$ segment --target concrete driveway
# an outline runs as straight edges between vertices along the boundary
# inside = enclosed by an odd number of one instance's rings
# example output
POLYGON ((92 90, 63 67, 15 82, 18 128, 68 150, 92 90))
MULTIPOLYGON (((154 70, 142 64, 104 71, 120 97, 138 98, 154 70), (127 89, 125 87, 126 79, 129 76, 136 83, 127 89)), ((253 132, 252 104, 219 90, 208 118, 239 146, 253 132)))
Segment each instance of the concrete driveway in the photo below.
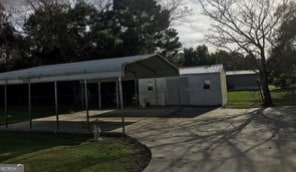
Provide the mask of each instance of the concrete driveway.
POLYGON ((284 107, 282 108, 240 110, 224 109, 217 109, 202 114, 197 113, 198 109, 186 109, 176 115, 181 118, 153 118, 140 121, 133 125, 127 126, 127 130, 129 135, 137 139, 149 147, 152 152, 152 160, 144 172, 162 172, 166 171, 181 172, 192 172, 196 171, 205 172, 257 172, 296 172, 296 107, 284 107), (193 117, 196 112, 197 116, 193 117))
MULTIPOLYGON (((296 107, 282 107, 280 108, 256 109, 241 110, 227 109, 189 108, 183 108, 181 111, 176 108, 137 110, 125 110, 126 118, 126 128, 127 134, 135 138, 149 147, 152 153, 152 157, 151 161, 144 172, 196 172, 218 172, 222 171, 233 172, 292 172, 296 171, 296 107)), ((99 119, 104 131, 121 132, 120 112, 116 111, 91 111, 91 122, 99 119)), ((85 111, 72 114, 65 114, 60 116, 61 124, 61 131, 68 132, 87 132, 85 120, 85 111)), ((41 118, 33 121, 33 130, 40 131, 51 131, 55 130, 55 117, 41 118)), ((28 130, 28 121, 23 123, 11 124, 8 130, 28 130)))

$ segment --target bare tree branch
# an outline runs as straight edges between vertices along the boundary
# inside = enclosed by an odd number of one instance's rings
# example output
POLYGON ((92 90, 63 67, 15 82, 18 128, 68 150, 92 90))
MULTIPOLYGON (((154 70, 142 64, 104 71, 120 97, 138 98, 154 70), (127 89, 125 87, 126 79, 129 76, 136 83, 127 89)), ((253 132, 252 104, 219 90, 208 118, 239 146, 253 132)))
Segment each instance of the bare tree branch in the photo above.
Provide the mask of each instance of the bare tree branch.
POLYGON ((211 34, 207 36, 214 44, 223 47, 228 47, 231 49, 240 49, 252 57, 259 57, 261 61, 261 67, 260 67, 263 89, 265 100, 264 104, 268 105, 272 104, 270 93, 268 86, 266 67, 266 60, 268 51, 274 46, 274 34, 278 28, 283 15, 279 13, 275 15, 279 6, 289 2, 285 0, 281 2, 274 0, 206 0, 198 0, 200 3, 203 10, 204 14, 213 20, 212 29, 213 27, 211 34))
POLYGON ((188 16, 192 15, 192 9, 191 9, 185 4, 184 0, 160 0, 159 3, 163 8, 164 9, 169 11, 170 13, 170 20, 173 26, 176 22, 184 21, 188 16))

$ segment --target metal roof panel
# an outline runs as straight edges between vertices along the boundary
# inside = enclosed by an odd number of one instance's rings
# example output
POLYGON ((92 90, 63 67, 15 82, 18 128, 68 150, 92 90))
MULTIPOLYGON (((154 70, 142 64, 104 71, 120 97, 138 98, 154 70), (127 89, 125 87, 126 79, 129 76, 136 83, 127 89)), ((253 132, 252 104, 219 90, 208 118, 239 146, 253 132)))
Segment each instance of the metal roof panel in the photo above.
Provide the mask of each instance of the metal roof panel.
POLYGON ((218 65, 204 66, 191 67, 179 68, 179 71, 180 75, 184 75, 197 74, 205 74, 216 73, 220 73, 223 69, 223 65, 221 64, 218 65))
POLYGON ((119 58, 105 59, 78 62, 62 64, 41 66, 32 68, 8 72, 0 73, 0 84, 5 84, 5 82, 17 84, 17 83, 36 82, 36 83, 41 82, 64 81, 71 80, 98 79, 102 79, 124 77, 129 70, 133 74, 129 74, 129 76, 134 74, 137 78, 146 77, 156 77, 166 75, 178 75, 178 70, 171 64, 160 56, 156 54, 147 54, 149 55, 144 55, 124 57, 119 58), (134 64, 137 66, 129 66, 129 64, 134 64), (126 66, 129 69, 125 69, 126 66), (161 68, 157 66, 162 66, 161 68))
POLYGON ((257 70, 253 71, 255 70, 240 70, 238 71, 228 71, 227 70, 226 75, 244 75, 257 74, 260 72, 257 70))

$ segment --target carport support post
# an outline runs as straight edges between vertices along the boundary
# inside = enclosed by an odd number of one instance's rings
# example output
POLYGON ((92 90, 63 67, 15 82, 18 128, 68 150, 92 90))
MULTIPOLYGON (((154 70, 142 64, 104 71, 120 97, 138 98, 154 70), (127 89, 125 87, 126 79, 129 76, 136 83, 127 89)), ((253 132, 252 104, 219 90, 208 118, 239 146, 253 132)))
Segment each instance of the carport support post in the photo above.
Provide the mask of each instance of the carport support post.
POLYGON ((158 88, 157 79, 155 76, 154 80, 155 86, 155 100, 156 106, 159 106, 158 93, 158 88))
POLYGON ((119 93, 119 81, 114 82, 116 83, 116 106, 118 110, 120 107, 119 93))
POLYGON ((7 108, 7 81, 5 81, 4 90, 4 107, 5 105, 4 109, 5 121, 5 127, 8 128, 8 123, 7 108))
POLYGON ((177 83, 178 95, 178 101, 179 109, 181 109, 181 94, 180 81, 181 81, 180 79, 177 83))
POLYGON ((122 127, 122 131, 124 135, 125 133, 125 121, 123 120, 125 120, 123 109, 124 109, 123 98, 123 94, 122 83, 122 79, 120 76, 118 79, 119 87, 119 91, 120 107, 121 113, 122 127))
POLYGON ((101 83, 99 80, 98 85, 98 107, 100 111, 102 108, 102 104, 101 91, 101 83))
POLYGON ((55 100, 55 106, 56 120, 56 126, 58 131, 60 127, 59 126, 59 121, 58 106, 58 90, 57 86, 58 88, 57 81, 54 82, 54 86, 55 100))
POLYGON ((135 86, 135 91, 134 95, 138 100, 138 79, 135 79, 134 81, 135 83, 134 88, 135 86))
POLYGON ((29 108, 28 113, 29 119, 30 129, 32 129, 32 123, 31 108, 31 84, 29 80, 28 85, 28 110, 29 108))
POLYGON ((90 129, 89 114, 88 99, 88 93, 87 80, 84 80, 84 89, 85 95, 84 93, 85 97, 85 105, 86 111, 87 123, 87 127, 89 131, 90 129))

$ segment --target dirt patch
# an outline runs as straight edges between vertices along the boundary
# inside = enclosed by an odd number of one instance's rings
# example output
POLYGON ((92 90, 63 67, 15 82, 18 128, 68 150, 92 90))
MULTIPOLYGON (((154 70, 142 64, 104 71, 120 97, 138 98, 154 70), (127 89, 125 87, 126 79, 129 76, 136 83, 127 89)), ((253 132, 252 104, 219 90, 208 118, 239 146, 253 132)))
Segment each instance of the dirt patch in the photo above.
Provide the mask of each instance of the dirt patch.
POLYGON ((126 138, 125 136, 126 141, 131 145, 134 151, 135 166, 133 167, 132 172, 141 172, 146 168, 149 163, 151 159, 151 152, 149 148, 142 144, 140 142, 133 138, 127 136, 126 138))

